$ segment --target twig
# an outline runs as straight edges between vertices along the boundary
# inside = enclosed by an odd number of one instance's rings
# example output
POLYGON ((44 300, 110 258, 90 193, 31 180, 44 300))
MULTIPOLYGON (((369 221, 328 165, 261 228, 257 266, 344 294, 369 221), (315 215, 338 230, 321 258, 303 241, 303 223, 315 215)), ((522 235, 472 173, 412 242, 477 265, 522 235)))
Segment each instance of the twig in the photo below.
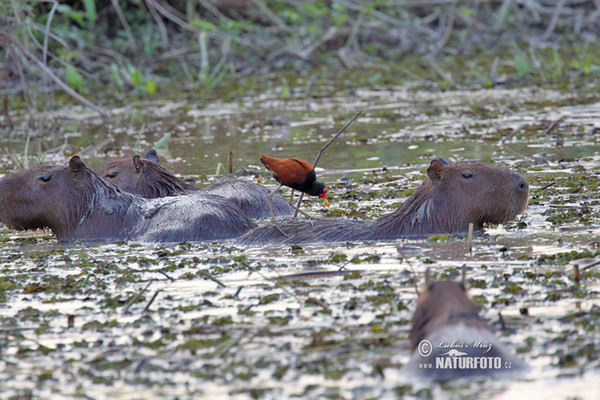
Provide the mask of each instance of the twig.
POLYGON ((508 135, 500 140, 500 144, 503 145, 504 145, 507 140, 511 139, 518 133, 522 130, 523 126, 520 126, 508 135))
POLYGON ((15 40, 10 36, 1 32, 0 33, 0 39, 12 43, 14 48, 20 51, 24 56, 32 61, 41 69, 65 91, 71 96, 83 104, 93 109, 104 117, 110 117, 110 113, 107 111, 95 105, 75 91, 58 77, 52 70, 15 40))
POLYGON ((136 48, 136 43, 134 38, 127 20, 117 0, 111 0, 114 9, 125 31, 127 38, 130 43, 132 49, 135 50, 136 48))
POLYGON ((133 304, 146 292, 149 287, 153 282, 153 279, 151 279, 146 286, 131 299, 127 304, 123 312, 126 313, 133 304))
POLYGON ((554 121, 553 122, 546 130, 543 135, 547 135, 553 131, 565 118, 565 116, 563 116, 558 119, 554 121))
POLYGON ((471 4, 494 3, 498 3, 503 1, 501 0, 438 0, 421 0, 417 1, 413 0, 407 1, 393 1, 389 2, 389 6, 396 6, 408 8, 417 7, 424 7, 446 5, 455 5, 463 3, 471 4))
POLYGON ((557 182, 558 181, 553 181, 548 184, 540 188, 539 190, 544 190, 556 184, 557 182))
POLYGON ((503 3, 498 12, 498 17, 493 27, 493 31, 498 31, 502 26, 504 22, 504 16, 507 12, 508 8, 509 8, 512 1, 513 0, 503 0, 503 3))
POLYGON ((437 64, 433 58, 429 56, 424 58, 425 61, 429 62, 429 63, 437 74, 443 79, 449 82, 451 86, 455 86, 455 82, 451 74, 445 71, 437 64))
POLYGON ((449 14, 447 25, 443 35, 437 44, 433 54, 436 55, 444 48, 448 41, 453 30, 454 26, 454 20, 456 7, 454 4, 449 14))
POLYGON ((555 7, 552 17, 546 30, 542 36, 542 40, 546 40, 550 37, 553 32, 555 28, 562 9, 564 5, 566 0, 559 0, 555 7))
POLYGON ((594 267, 598 265, 600 265, 600 261, 596 262, 595 262, 579 269, 582 271, 584 271, 590 268, 594 267))
POLYGON ((231 21, 231 19, 226 16, 219 11, 218 8, 215 7, 209 2, 205 0, 200 0, 200 4, 203 6, 214 15, 218 18, 223 20, 226 21, 231 21))
MULTIPOLYGON (((349 125, 353 123, 364 110, 360 110, 351 120, 332 137, 320 150, 317 155, 313 164, 313 168, 315 168, 322 154, 341 134, 347 129, 349 125)), ((296 205, 296 210, 292 218, 297 218, 298 210, 302 201, 304 192, 303 194, 301 191, 298 201, 296 205)))
POLYGON ((289 31, 290 28, 285 24, 285 22, 272 12, 262 1, 258 0, 252 0, 253 3, 263 12, 265 16, 269 19, 276 25, 280 28, 284 30, 289 31))
POLYGON ((170 276, 165 272, 161 270, 157 270, 157 272, 161 273, 163 275, 172 282, 176 280, 177 279, 173 278, 170 276))
POLYGON ((152 304, 159 293, 160 291, 161 293, 161 289, 157 289, 153 296, 148 303, 142 312, 143 313, 145 313, 149 308, 151 304, 152 304))
POLYGON ((242 266, 243 265, 253 272, 257 273, 258 274, 265 279, 274 283, 275 286, 281 289, 289 295, 298 301, 298 303, 302 306, 304 303, 297 295, 293 293, 287 288, 283 286, 276 281, 267 277, 259 270, 251 266, 245 262, 241 262, 242 266))
POLYGON ((199 274, 213 281, 222 287, 227 287, 226 285, 216 278, 212 276, 212 275, 205 271, 199 271, 199 274))
POLYGON ((42 62, 43 62, 45 66, 47 63, 48 41, 49 34, 51 22, 52 22, 53 16, 58 6, 59 5, 57 1, 54 1, 52 8, 48 16, 48 18, 45 29, 43 52, 42 62))
POLYGON ((309 60, 310 55, 319 47, 329 40, 333 38, 337 32, 337 28, 333 26, 328 29, 328 31, 316 40, 309 46, 308 46, 303 50, 293 54, 295 54, 304 60, 309 60))
POLYGON ((164 44, 168 44, 169 40, 168 33, 166 27, 159 14, 157 10, 157 5, 154 0, 146 0, 146 5, 152 16, 157 24, 158 28, 161 33, 162 40, 164 44))

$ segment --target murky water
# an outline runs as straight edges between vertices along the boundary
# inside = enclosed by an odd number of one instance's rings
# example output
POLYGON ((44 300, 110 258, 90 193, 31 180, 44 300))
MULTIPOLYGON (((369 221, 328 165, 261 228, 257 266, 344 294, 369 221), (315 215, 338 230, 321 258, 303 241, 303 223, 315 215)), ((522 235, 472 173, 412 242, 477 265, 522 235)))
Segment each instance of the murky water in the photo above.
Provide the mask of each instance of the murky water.
MULTIPOLYGON (((73 150, 93 164, 111 157, 127 157, 159 144, 163 164, 181 175, 214 175, 218 162, 226 164, 227 154, 233 150, 235 168, 258 168, 258 155, 297 156, 312 160, 321 146, 361 108, 366 111, 322 157, 320 174, 332 187, 333 207, 353 208, 369 216, 387 212, 403 199, 392 194, 418 185, 429 159, 440 156, 454 161, 489 158, 527 172, 532 188, 530 206, 518 222, 487 229, 485 236, 475 238, 471 252, 465 239, 438 243, 409 240, 368 244, 311 245, 300 248, 240 248, 229 242, 162 245, 144 244, 57 244, 43 232, 25 233, 3 232, 0 238, 0 343, 0 391, 7 396, 43 398, 266 398, 398 398, 403 392, 411 397, 600 398, 600 270, 600 198, 597 185, 600 172, 600 104, 586 104, 574 94, 532 89, 429 93, 405 88, 357 90, 327 99, 280 102, 275 94, 201 107, 185 103, 139 103, 114 111, 115 119, 107 125, 85 113, 65 111, 61 130, 50 137, 31 137, 31 150, 41 146, 50 162, 63 163, 73 150), (422 280, 426 267, 441 276, 467 265, 470 293, 482 307, 482 315, 498 330, 497 335, 531 366, 523 376, 448 382, 407 381, 400 368, 410 357, 408 335, 416 298, 412 277, 422 280), (333 183, 342 175, 350 176, 363 201, 344 200, 345 185, 333 183), (574 279, 574 265, 582 272, 579 289, 574 279)), ((8 137, 1 143, 13 153, 22 154, 22 138, 8 137)), ((311 200, 306 204, 313 215, 324 211, 311 200)))

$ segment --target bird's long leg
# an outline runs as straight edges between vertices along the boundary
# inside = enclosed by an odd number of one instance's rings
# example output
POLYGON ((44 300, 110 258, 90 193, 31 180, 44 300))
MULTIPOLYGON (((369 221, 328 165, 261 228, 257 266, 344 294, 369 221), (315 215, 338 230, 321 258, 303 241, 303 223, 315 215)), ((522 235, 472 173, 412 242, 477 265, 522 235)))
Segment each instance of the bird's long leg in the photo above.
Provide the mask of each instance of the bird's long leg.
POLYGON ((272 223, 283 235, 287 237, 288 235, 284 232, 283 231, 278 224, 275 218, 274 212, 272 204, 272 198, 277 191, 282 187, 282 184, 279 184, 279 185, 276 189, 272 191, 268 197, 268 201, 271 217, 272 223))
POLYGON ((290 206, 303 215, 308 219, 311 224, 311 226, 314 226, 313 221, 309 214, 301 210, 293 204, 293 195, 294 191, 292 188, 292 193, 291 193, 289 202, 290 206))

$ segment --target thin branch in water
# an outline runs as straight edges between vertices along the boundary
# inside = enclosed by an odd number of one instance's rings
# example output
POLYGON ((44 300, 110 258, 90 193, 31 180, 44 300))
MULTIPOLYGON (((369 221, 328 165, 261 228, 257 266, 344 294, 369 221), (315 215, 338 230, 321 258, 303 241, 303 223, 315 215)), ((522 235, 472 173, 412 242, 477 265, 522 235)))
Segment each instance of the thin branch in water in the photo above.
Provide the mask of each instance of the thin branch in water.
MULTIPOLYGON (((359 116, 364 110, 360 110, 351 120, 332 137, 320 150, 317 155, 313 164, 313 168, 315 168, 323 152, 343 133, 359 116)), ((296 210, 292 218, 297 218, 298 210, 302 201, 304 193, 301 192, 298 201, 296 205, 296 210)))
POLYGON ((216 278, 212 276, 212 275, 205 271, 199 271, 199 274, 213 281, 222 287, 227 287, 226 285, 216 278))
POLYGON ((128 311, 131 306, 132 305, 145 293, 154 280, 152 279, 151 279, 146 286, 131 299, 127 304, 123 311, 125 313, 128 311))
POLYGON ((565 118, 565 116, 563 116, 558 119, 554 121, 553 122, 547 129, 544 133, 544 137, 545 136, 551 133, 565 118))
POLYGON ((157 270, 157 272, 158 272, 165 276, 168 280, 172 282, 176 280, 176 279, 170 276, 165 272, 162 270, 157 270))
POLYGON ((154 301, 161 290, 162 289, 157 289, 154 294, 142 312, 143 313, 147 312, 149 308, 154 301))
MULTIPOLYGON (((302 306, 304 303, 296 294, 292 292, 287 288, 278 283, 277 280, 274 280, 267 277, 259 270, 251 266, 245 262, 241 262, 241 264, 248 268, 249 270, 258 274, 263 278, 274 283, 275 286, 281 289, 289 295, 298 301, 298 303, 302 306)), ((238 294, 237 291, 236 294, 238 294)))

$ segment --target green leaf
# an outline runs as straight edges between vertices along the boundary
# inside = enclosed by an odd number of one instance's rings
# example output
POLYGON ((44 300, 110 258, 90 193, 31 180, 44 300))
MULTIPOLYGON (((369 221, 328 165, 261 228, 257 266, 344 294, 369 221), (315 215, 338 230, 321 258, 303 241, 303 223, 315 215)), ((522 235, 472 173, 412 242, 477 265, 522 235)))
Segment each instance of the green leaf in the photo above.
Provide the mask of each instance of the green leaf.
POLYGON ((83 4, 84 4, 86 20, 87 20, 88 24, 93 25, 96 19, 96 7, 95 0, 82 0, 83 4))
POLYGON ((147 91, 149 94, 153 94, 156 92, 157 86, 155 81, 151 79, 147 81, 146 87, 147 91))
POLYGON ((71 13, 71 7, 68 5, 64 4, 60 4, 57 8, 56 10, 61 14, 68 14, 70 11, 71 13))
POLYGON ((130 66, 129 71, 129 73, 133 83, 137 86, 139 87, 141 83, 141 71, 137 68, 130 66))
POLYGON ((68 13, 68 16, 76 22, 82 25, 84 21, 83 14, 83 13, 75 11, 72 11, 68 13))
POLYGON ((67 65, 65 69, 65 76, 68 84, 72 87, 79 91, 82 89, 83 85, 83 79, 80 73, 73 66, 69 65, 67 65))
POLYGON ((474 10, 472 8, 465 6, 459 6, 459 9, 462 14, 467 17, 469 17, 474 14, 474 10))
POLYGON ((592 66, 592 57, 589 55, 587 55, 584 59, 583 67, 584 73, 585 74, 589 74, 592 66))
POLYGON ((571 63, 573 67, 573 68, 578 69, 580 68, 580 64, 578 60, 574 59, 573 60, 572 58, 571 63))
POLYGON ((286 78, 284 76, 282 79, 282 85, 281 98, 285 100, 291 98, 291 92, 286 78))
POLYGON ((199 19, 195 19, 191 21, 188 24, 193 27, 197 27, 206 30, 210 31, 214 31, 217 30, 216 26, 208 21, 204 21, 199 19))
POLYGON ((118 87, 123 87, 124 83, 119 73, 119 70, 116 64, 112 62, 111 67, 111 72, 114 80, 118 87))

